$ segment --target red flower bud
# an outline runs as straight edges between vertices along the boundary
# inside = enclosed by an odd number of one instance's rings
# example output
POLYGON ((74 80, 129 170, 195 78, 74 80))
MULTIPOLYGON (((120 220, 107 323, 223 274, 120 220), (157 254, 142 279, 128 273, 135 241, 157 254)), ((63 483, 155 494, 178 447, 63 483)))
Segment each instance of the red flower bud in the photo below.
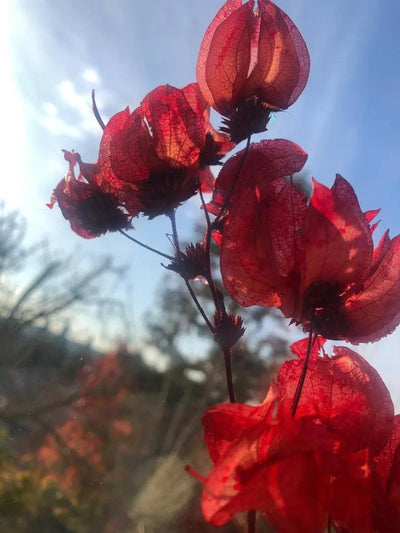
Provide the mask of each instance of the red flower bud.
POLYGON ((219 11, 205 33, 199 54, 197 65, 197 79, 201 90, 207 102, 223 115, 234 121, 228 125, 235 141, 245 138, 250 133, 264 130, 269 116, 259 119, 262 109, 257 107, 254 98, 266 108, 278 110, 287 108, 296 100, 304 88, 309 74, 309 57, 307 48, 297 28, 287 15, 269 0, 258 0, 258 8, 254 11, 254 0, 242 4, 241 0, 228 0, 219 11), (238 112, 242 116, 238 124, 234 117, 238 112), (253 110, 246 110, 249 104, 253 110), (246 124, 249 131, 245 132, 246 124))
POLYGON ((116 231, 130 228, 130 216, 124 212, 118 198, 110 192, 103 191, 97 183, 99 171, 97 164, 88 164, 80 162, 80 157, 78 153, 64 151, 64 157, 69 163, 69 170, 66 176, 55 188, 48 206, 52 208, 57 202, 65 219, 69 220, 72 230, 83 238, 90 239, 101 235, 109 231, 116 231), (76 178, 74 172, 74 167, 77 161, 80 165, 82 173, 76 178))
POLYGON ((205 192, 211 192, 214 180, 208 165, 218 163, 219 159, 232 147, 226 135, 215 133, 209 122, 209 109, 196 84, 191 84, 181 90, 168 85, 160 86, 148 94, 139 107, 131 113, 127 109, 113 116, 105 127, 99 153, 99 162, 103 179, 102 187, 116 192, 123 201, 132 216, 137 216, 140 212, 152 218, 162 214, 167 214, 196 193, 200 188, 205 192))

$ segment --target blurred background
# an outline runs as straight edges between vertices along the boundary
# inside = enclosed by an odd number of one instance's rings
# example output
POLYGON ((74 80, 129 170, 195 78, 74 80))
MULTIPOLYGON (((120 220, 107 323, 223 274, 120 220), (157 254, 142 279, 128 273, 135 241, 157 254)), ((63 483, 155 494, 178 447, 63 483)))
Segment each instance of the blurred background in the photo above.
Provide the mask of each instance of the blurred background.
MULTIPOLYGON (((101 131, 92 113, 90 95, 93 88, 104 120, 128 106, 133 110, 150 90, 166 82, 179 88, 195 80, 195 63, 204 31, 223 2, 216 0, 159 0, 156 4, 134 0, 56 0, 4 0, 0 7, 1 116, 2 175, 0 181, 0 532, 159 533, 174 531, 212 532, 216 529, 203 523, 199 507, 201 486, 182 470, 186 462, 205 475, 210 466, 202 445, 201 416, 209 406, 226 399, 223 364, 178 277, 166 273, 158 257, 114 233, 87 242, 73 233, 58 209, 45 207, 54 188, 68 170, 60 149, 77 149, 85 162, 96 161, 101 131)), ((332 2, 283 0, 278 3, 296 23, 310 49, 311 71, 308 85, 296 104, 270 121, 267 138, 287 138, 299 144, 309 155, 303 179, 315 178, 330 186, 338 172, 352 183, 364 210, 381 207, 377 240, 388 226, 393 237, 400 232, 399 202, 400 40, 398 33, 400 5, 392 0, 378 3, 368 0, 354 6, 343 0, 332 2)), ((288 356, 290 342, 302 335, 277 313, 255 307, 245 312, 246 335, 236 348, 233 364, 238 400, 255 402, 261 400, 279 364, 288 356)), ((355 347, 379 371, 391 391, 395 406, 400 410, 400 331, 378 343, 355 347)), ((170 254, 168 219, 148 220, 139 218, 131 235, 170 254)), ((181 238, 191 243, 201 238, 203 221, 198 199, 190 200, 177 212, 181 238)), ((240 517, 219 531, 228 533, 242 530, 240 517)), ((207 309, 206 289, 199 284, 199 295, 207 309)))

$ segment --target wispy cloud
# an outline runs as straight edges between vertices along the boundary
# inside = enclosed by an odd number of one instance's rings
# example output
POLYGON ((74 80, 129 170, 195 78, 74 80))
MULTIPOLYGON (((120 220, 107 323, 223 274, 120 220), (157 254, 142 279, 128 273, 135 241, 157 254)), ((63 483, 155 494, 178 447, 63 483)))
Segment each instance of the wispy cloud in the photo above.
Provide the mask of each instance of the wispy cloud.
MULTIPOLYGON (((101 81, 99 73, 93 67, 88 67, 82 72, 78 83, 67 78, 56 85, 56 100, 53 102, 44 102, 42 106, 43 114, 38 116, 41 123, 52 135, 59 136, 69 137, 74 139, 86 137, 88 135, 99 135, 99 127, 93 115, 89 85, 93 88, 100 85, 101 81)), ((97 102, 100 111, 103 107, 104 97, 100 97, 97 102)))
MULTIPOLYGON (((335 18, 335 5, 331 7, 332 12, 329 44, 325 50, 325 54, 315 54, 317 62, 315 70, 318 75, 318 79, 314 78, 312 73, 309 91, 309 101, 315 104, 314 110, 309 109, 308 122, 308 135, 307 144, 309 152, 315 156, 323 153, 328 146, 332 152, 332 143, 327 139, 331 138, 337 124, 338 111, 354 91, 354 74, 357 70, 362 56, 362 51, 369 36, 369 29, 374 22, 374 13, 377 8, 377 3, 365 2, 369 5, 352 6, 351 13, 351 18, 344 19, 343 13, 335 18)), ((341 130, 341 135, 349 135, 348 142, 343 142, 342 149, 340 154, 342 163, 356 154, 354 142, 357 136, 351 131, 351 121, 345 131, 341 130)))
POLYGON ((96 85, 100 85, 101 81, 100 77, 97 71, 93 68, 88 68, 84 70, 82 74, 82 78, 86 81, 96 85))

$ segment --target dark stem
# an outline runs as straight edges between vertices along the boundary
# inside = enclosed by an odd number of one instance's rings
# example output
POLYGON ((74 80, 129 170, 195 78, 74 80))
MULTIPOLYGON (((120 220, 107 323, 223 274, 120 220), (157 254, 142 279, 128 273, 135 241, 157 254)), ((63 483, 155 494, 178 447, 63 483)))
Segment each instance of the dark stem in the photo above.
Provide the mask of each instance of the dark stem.
POLYGON ((106 126, 102 119, 98 110, 97 105, 95 99, 95 91, 93 88, 92 93, 92 106, 93 112, 98 123, 102 129, 103 130, 104 130, 106 126))
POLYGON ((181 258, 181 254, 178 235, 177 228, 175 210, 171 210, 167 215, 171 222, 172 230, 173 243, 175 247, 175 255, 178 260, 181 258))
MULTIPOLYGON (((210 257, 210 245, 206 246, 208 262, 207 269, 208 270, 206 278, 210 288, 216 310, 225 314, 226 311, 222 301, 221 305, 221 298, 218 294, 211 274, 210 257)), ((230 402, 235 403, 235 397, 233 385, 232 369, 231 360, 231 349, 223 348, 228 394, 230 402)), ((179 261, 181 254, 179 244, 178 231, 177 231, 175 211, 173 209, 168 215, 171 221, 173 241, 176 249, 176 256, 179 261)), ((193 300, 200 312, 209 328, 214 334, 215 330, 202 308, 188 282, 186 280, 186 284, 193 300)), ((202 202, 205 202, 203 197, 201 194, 202 202)), ((209 232, 207 232, 207 237, 209 241, 209 232)))
POLYGON ((307 351, 299 381, 297 386, 293 400, 292 409, 292 415, 294 418, 299 403, 304 383, 306 376, 313 343, 313 334, 314 324, 315 310, 313 310, 311 319, 310 324, 310 329, 309 333, 307 351))
POLYGON ((231 348, 227 349, 228 348, 224 348, 223 350, 225 366, 226 374, 227 387, 228 391, 229 400, 231 403, 235 403, 235 397, 233 384, 231 359, 232 353, 231 348))
POLYGON ((207 326, 210 330, 213 335, 215 334, 215 330, 207 316, 205 312, 197 298, 188 280, 185 279, 185 283, 187 287, 191 297, 195 304, 198 310, 202 316, 207 326))
POLYGON ((255 533, 256 531, 256 511, 249 511, 247 514, 247 533, 255 533))
POLYGON ((206 206, 202 192, 199 190, 201 200, 203 208, 205 215, 207 228, 206 235, 205 250, 205 254, 207 258, 207 273, 206 277, 213 299, 216 310, 225 313, 225 309, 223 303, 221 306, 221 301, 219 296, 212 276, 211 267, 211 241, 212 225, 206 206))
POLYGON ((174 261, 174 257, 164 253, 156 249, 149 246, 134 238, 122 230, 118 230, 121 234, 130 240, 142 247, 167 259, 171 261, 174 261))
MULTIPOLYGON (((207 279, 213 298, 216 310, 221 312, 224 315, 226 315, 226 311, 223 300, 221 302, 221 296, 218 295, 212 276, 211 267, 211 235, 212 227, 207 209, 205 203, 203 195, 200 190, 200 195, 207 224, 206 243, 207 269, 207 279)), ((227 386, 229 398, 231 403, 235 403, 235 398, 232 373, 231 354, 231 349, 223 349, 226 375, 227 386)))
POLYGON ((211 224, 210 216, 209 215, 204 198, 203 193, 201 190, 201 188, 199 188, 199 193, 201 200, 202 205, 206 220, 207 230, 210 228, 211 224))
MULTIPOLYGON (((215 330, 207 316, 205 312, 197 298, 188 280, 185 279, 185 283, 192 299, 204 320, 207 326, 214 336, 215 330)), ((171 221, 173 242, 175 247, 176 253, 176 258, 179 262, 181 258, 181 253, 180 249, 178 233, 177 229, 175 211, 173 210, 167 215, 171 221)))

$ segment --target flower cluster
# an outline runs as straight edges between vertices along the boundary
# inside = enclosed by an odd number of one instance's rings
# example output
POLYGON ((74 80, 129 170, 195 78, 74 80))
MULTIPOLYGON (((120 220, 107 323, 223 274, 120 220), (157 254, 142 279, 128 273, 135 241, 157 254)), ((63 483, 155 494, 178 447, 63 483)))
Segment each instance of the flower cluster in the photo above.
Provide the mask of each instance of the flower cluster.
POLYGON ((129 226, 128 220, 142 213, 150 218, 169 213, 201 189, 204 193, 212 191, 214 179, 209 166, 218 163, 220 158, 233 146, 225 134, 217 133, 209 123, 209 108, 197 84, 190 84, 181 90, 167 85, 158 87, 146 96, 140 106, 131 113, 128 108, 114 115, 105 126, 100 144, 98 159, 94 164, 82 163, 78 155, 65 152, 70 167, 67 175, 54 190, 51 205, 58 203, 65 218, 70 221, 72 230, 84 238, 95 237, 107 232, 125 229, 129 226), (74 175, 73 168, 79 161, 81 173, 77 180, 74 175))
MULTIPOLYGON (((282 138, 251 143, 251 135, 265 131, 271 114, 294 104, 306 85, 310 66, 307 48, 295 24, 271 0, 226 0, 206 31, 198 56, 197 81, 180 90, 166 84, 150 92, 132 113, 128 108, 114 115, 103 128, 97 163, 84 164, 76 152, 64 152, 70 170, 54 191, 51 207, 56 201, 75 232, 86 238, 130 228, 131 219, 141 214, 151 218, 165 214, 171 221, 174 256, 158 252, 171 261, 166 268, 180 274, 225 360, 229 403, 214 406, 203 417, 205 439, 214 465, 206 479, 187 467, 204 482, 202 508, 206 520, 219 527, 239 512, 260 512, 279 533, 335 531, 345 533, 400 532, 400 415, 395 416, 392 400, 378 373, 359 355, 345 346, 334 347, 334 356, 327 356, 323 347, 326 339, 355 343, 375 341, 392 332, 400 322, 400 236, 391 239, 386 231, 376 247, 373 240, 378 210, 363 212, 351 185, 338 174, 331 189, 313 179, 311 195, 304 193, 292 178, 305 164, 308 156, 297 144, 282 138), (296 358, 283 364, 263 403, 257 407, 235 402, 231 364, 232 348, 245 332, 241 316, 226 311, 224 293, 215 280, 210 259, 212 238, 220 246, 220 272, 225 289, 239 305, 275 307, 310 335, 291 347, 296 358), (175 216, 176 208, 199 192, 206 226, 203 240, 181 250, 175 216), (201 279, 209 290, 214 306, 212 319, 202 307, 191 284, 201 279), (221 158, 246 138, 246 147, 225 160, 215 181, 209 166, 221 164, 221 158), (216 131, 210 123, 210 106, 222 115, 221 133, 216 131), (78 163, 81 175, 75 179, 74 166, 78 163), (213 193, 207 204, 204 193, 213 193)), ((255 533, 255 520, 249 519, 249 533, 255 533)))
POLYGON ((307 340, 298 342, 291 348, 297 359, 284 363, 279 372, 276 385, 271 387, 263 403, 257 407, 239 404, 220 404, 210 409, 203 417, 205 437, 214 466, 204 483, 202 502, 204 517, 217 526, 226 523, 235 513, 246 510, 260 510, 278 532, 323 532, 328 522, 338 530, 364 533, 397 531, 400 526, 400 509, 398 505, 400 454, 400 417, 393 414, 393 405, 388 391, 378 374, 360 355, 345 347, 336 347, 334 356, 318 355, 319 348, 325 340, 319 338, 311 353, 307 377, 296 413, 293 418, 291 407, 307 350, 307 340))

